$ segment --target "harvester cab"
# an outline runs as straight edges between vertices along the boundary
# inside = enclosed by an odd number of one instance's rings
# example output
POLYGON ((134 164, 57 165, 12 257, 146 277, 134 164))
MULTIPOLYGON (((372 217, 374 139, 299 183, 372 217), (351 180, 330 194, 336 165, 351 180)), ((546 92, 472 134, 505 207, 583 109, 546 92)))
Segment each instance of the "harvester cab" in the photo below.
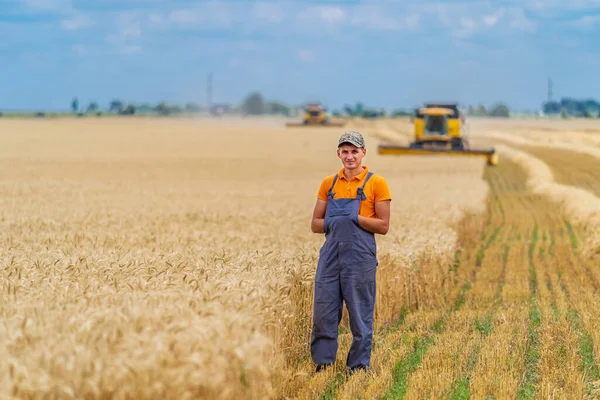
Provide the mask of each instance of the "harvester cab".
POLYGON ((326 124, 328 119, 327 113, 326 109, 317 103, 318 104, 310 104, 305 108, 303 118, 303 124, 326 124))
POLYGON ((321 104, 317 103, 309 103, 304 109, 302 122, 289 122, 285 125, 291 127, 308 126, 343 126, 345 123, 334 122, 330 120, 326 110, 321 104))
POLYGON ((480 156, 486 157, 489 165, 497 165, 498 157, 494 149, 471 149, 463 134, 464 124, 464 117, 456 103, 428 103, 422 108, 417 109, 413 118, 414 130, 414 140, 408 147, 383 144, 378 147, 378 154, 415 155, 457 155, 480 156))

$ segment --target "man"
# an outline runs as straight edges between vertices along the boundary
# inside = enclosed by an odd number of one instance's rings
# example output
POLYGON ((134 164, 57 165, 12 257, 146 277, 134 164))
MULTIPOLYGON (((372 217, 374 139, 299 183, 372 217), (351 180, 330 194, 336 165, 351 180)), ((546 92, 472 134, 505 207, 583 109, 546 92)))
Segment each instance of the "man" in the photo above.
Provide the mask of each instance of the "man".
POLYGON ((337 154, 344 166, 337 174, 325 178, 321 184, 313 214, 311 228, 314 233, 325 233, 325 242, 321 249, 315 280, 313 323, 311 342, 311 353, 313 361, 317 364, 317 372, 334 363, 338 346, 338 327, 342 317, 343 300, 348 310, 353 340, 346 362, 350 374, 358 369, 369 369, 371 356, 374 308, 375 301, 377 260, 375 234, 385 235, 389 230, 391 196, 385 178, 372 173, 362 163, 366 150, 363 137, 359 132, 350 131, 342 134, 339 140, 337 154))

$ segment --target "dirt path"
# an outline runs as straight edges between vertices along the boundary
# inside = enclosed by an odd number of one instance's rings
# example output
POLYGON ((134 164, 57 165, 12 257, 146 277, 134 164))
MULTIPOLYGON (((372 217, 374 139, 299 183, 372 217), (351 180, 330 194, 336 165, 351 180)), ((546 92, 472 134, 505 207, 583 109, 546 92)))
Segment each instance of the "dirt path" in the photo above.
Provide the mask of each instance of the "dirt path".
MULTIPOLYGON (((486 178, 492 190, 484 220, 483 234, 467 229, 460 234, 465 248, 458 254, 453 277, 457 291, 449 296, 445 308, 414 311, 396 323, 393 329, 379 333, 373 356, 376 366, 369 374, 361 374, 348 378, 340 373, 324 376, 317 392, 299 394, 300 398, 344 399, 411 398, 582 398, 593 395, 600 377, 598 366, 600 355, 595 347, 600 341, 600 332, 595 328, 600 319, 600 311, 593 305, 600 290, 600 272, 578 255, 578 243, 584 233, 576 231, 558 211, 556 205, 526 189, 524 170, 504 159, 498 167, 486 169, 486 178)), ((588 173, 582 163, 574 159, 566 162, 564 154, 553 154, 554 165, 561 165, 559 179, 564 183, 597 187, 599 179, 588 173)))

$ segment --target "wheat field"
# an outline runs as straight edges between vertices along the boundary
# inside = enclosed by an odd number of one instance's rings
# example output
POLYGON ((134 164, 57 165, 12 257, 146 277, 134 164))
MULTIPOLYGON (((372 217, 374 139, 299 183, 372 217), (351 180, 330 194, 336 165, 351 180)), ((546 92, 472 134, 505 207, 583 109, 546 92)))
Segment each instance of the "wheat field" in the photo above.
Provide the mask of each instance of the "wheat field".
POLYGON ((280 120, 251 118, 233 120, 128 118, 66 119, 52 120, 0 120, 0 397, 5 398, 225 399, 527 398, 594 398, 599 386, 600 334, 597 330, 600 252, 600 186, 593 149, 600 147, 600 133, 575 121, 549 126, 540 122, 475 121, 468 129, 477 145, 498 147, 501 165, 489 168, 483 159, 466 157, 394 157, 375 154, 380 142, 409 142, 412 128, 407 120, 350 121, 346 128, 285 128, 280 120), (323 236, 310 233, 310 219, 321 180, 342 168, 335 154, 338 136, 348 128, 363 132, 368 149, 364 164, 387 179, 393 199, 390 233, 377 237, 379 261, 372 371, 347 377, 343 363, 352 339, 346 314, 340 327, 340 347, 336 367, 315 375, 309 349, 314 271, 323 236))

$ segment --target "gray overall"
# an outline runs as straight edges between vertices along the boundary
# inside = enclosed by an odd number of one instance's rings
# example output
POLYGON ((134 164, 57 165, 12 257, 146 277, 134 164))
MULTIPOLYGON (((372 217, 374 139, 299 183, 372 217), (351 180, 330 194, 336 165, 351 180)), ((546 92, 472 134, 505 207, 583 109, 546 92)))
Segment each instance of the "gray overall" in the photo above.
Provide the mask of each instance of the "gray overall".
POLYGON ((338 327, 342 317, 342 302, 345 301, 348 311, 353 340, 346 363, 349 368, 370 366, 376 285, 376 270, 378 265, 375 236, 358 225, 358 214, 361 200, 366 200, 363 190, 373 173, 369 172, 363 185, 358 188, 356 198, 348 198, 334 199, 333 188, 338 178, 337 173, 328 192, 328 201, 324 222, 325 242, 321 249, 315 280, 313 324, 311 343, 311 353, 313 361, 317 364, 330 364, 335 361, 338 347, 338 327))

